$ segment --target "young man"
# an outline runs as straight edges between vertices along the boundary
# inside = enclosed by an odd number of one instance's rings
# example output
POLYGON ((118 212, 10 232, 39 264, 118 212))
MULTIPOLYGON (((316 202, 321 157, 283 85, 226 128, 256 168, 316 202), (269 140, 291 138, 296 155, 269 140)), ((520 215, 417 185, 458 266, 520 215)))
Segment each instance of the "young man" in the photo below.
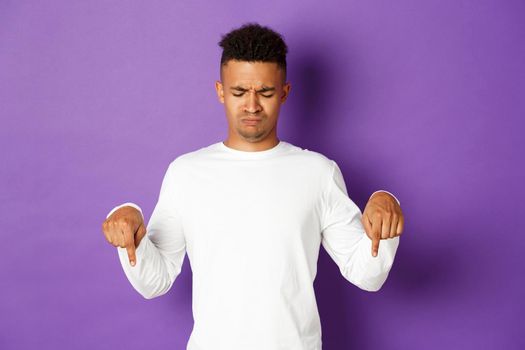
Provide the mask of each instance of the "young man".
POLYGON ((348 196, 342 174, 336 162, 319 153, 303 149, 277 138, 277 124, 280 107, 287 100, 291 84, 286 82, 286 59, 287 47, 280 35, 269 28, 253 24, 247 24, 223 36, 219 44, 223 49, 220 72, 221 81, 216 82, 217 97, 224 105, 229 127, 227 139, 178 157, 170 163, 163 180, 158 200, 146 229, 140 207, 133 203, 124 203, 111 210, 102 226, 105 237, 117 250, 123 269, 132 286, 145 298, 150 299, 167 293, 180 271, 187 251, 193 274, 193 304, 194 327, 187 345, 188 350, 321 350, 321 327, 313 286, 321 244, 338 266, 344 278, 360 288, 369 291, 378 291, 385 281, 392 265, 403 228, 403 216, 397 200, 385 191, 377 191, 371 197, 363 214, 348 196))

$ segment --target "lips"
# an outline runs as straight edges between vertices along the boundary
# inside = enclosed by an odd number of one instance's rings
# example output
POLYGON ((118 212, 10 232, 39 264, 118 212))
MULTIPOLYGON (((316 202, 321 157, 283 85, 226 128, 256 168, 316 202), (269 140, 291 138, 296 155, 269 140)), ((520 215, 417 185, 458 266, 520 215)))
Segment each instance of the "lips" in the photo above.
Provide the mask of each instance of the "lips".
POLYGON ((242 123, 244 123, 246 125, 255 125, 259 123, 262 119, 260 118, 256 119, 251 118, 247 119, 241 119, 242 123))

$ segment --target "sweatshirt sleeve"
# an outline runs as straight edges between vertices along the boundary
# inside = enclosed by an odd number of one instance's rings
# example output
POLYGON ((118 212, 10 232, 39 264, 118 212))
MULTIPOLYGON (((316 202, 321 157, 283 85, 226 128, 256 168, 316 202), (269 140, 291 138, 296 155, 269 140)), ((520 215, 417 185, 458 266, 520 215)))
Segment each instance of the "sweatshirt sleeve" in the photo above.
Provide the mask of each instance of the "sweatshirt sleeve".
POLYGON ((322 209, 322 245, 329 255, 338 266, 343 277, 361 289, 368 291, 378 291, 384 283, 392 266, 399 242, 399 237, 380 241, 377 258, 372 256, 372 242, 365 232, 361 219, 362 214, 359 208, 348 196, 346 187, 342 173, 336 162, 331 159, 331 174, 323 192, 322 209))
MULTIPOLYGON (((130 265, 126 249, 121 247, 117 247, 119 259, 126 276, 133 287, 146 299, 151 299, 167 293, 180 273, 186 251, 186 245, 180 216, 174 205, 175 188, 176 184, 173 177, 173 172, 176 171, 174 162, 172 162, 165 173, 161 187, 159 197, 148 224, 146 233, 136 250, 136 263, 134 267, 130 265)), ((139 207, 131 203, 125 203, 120 206, 129 205, 139 207)))

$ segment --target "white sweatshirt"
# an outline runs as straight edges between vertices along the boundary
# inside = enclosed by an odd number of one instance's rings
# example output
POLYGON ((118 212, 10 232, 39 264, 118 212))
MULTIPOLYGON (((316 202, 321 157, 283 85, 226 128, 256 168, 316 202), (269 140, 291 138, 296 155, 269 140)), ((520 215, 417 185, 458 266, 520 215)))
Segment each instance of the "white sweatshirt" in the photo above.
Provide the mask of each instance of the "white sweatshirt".
MULTIPOLYGON (((317 270, 318 255, 321 243, 346 280, 364 290, 377 292, 384 283, 391 268, 400 238, 381 240, 377 257, 371 256, 371 243, 362 226, 360 210, 348 196, 343 176, 336 162, 319 153, 303 149, 281 140, 278 145, 268 150, 253 152, 235 150, 219 142, 178 157, 169 165, 163 180, 158 200, 147 227, 147 233, 136 250, 136 265, 131 267, 125 248, 116 247, 123 269, 132 286, 145 298, 150 299, 167 293, 181 270, 186 252, 189 258, 193 275, 192 305, 194 326, 187 345, 187 350, 321 350, 321 327, 313 285, 317 270)), ((139 206, 132 203, 125 203, 116 207, 108 214, 125 205, 139 206)))

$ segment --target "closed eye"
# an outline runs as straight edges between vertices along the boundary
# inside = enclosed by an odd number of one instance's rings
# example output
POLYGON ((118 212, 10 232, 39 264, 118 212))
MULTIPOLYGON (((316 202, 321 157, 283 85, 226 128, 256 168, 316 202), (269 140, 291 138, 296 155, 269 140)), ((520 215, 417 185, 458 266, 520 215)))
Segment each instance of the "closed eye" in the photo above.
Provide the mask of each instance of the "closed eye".
MULTIPOLYGON (((260 95, 266 98, 270 98, 274 96, 274 94, 270 94, 272 95, 260 95)), ((240 93, 242 94, 231 94, 236 97, 240 97, 244 95, 244 93, 240 93)))

